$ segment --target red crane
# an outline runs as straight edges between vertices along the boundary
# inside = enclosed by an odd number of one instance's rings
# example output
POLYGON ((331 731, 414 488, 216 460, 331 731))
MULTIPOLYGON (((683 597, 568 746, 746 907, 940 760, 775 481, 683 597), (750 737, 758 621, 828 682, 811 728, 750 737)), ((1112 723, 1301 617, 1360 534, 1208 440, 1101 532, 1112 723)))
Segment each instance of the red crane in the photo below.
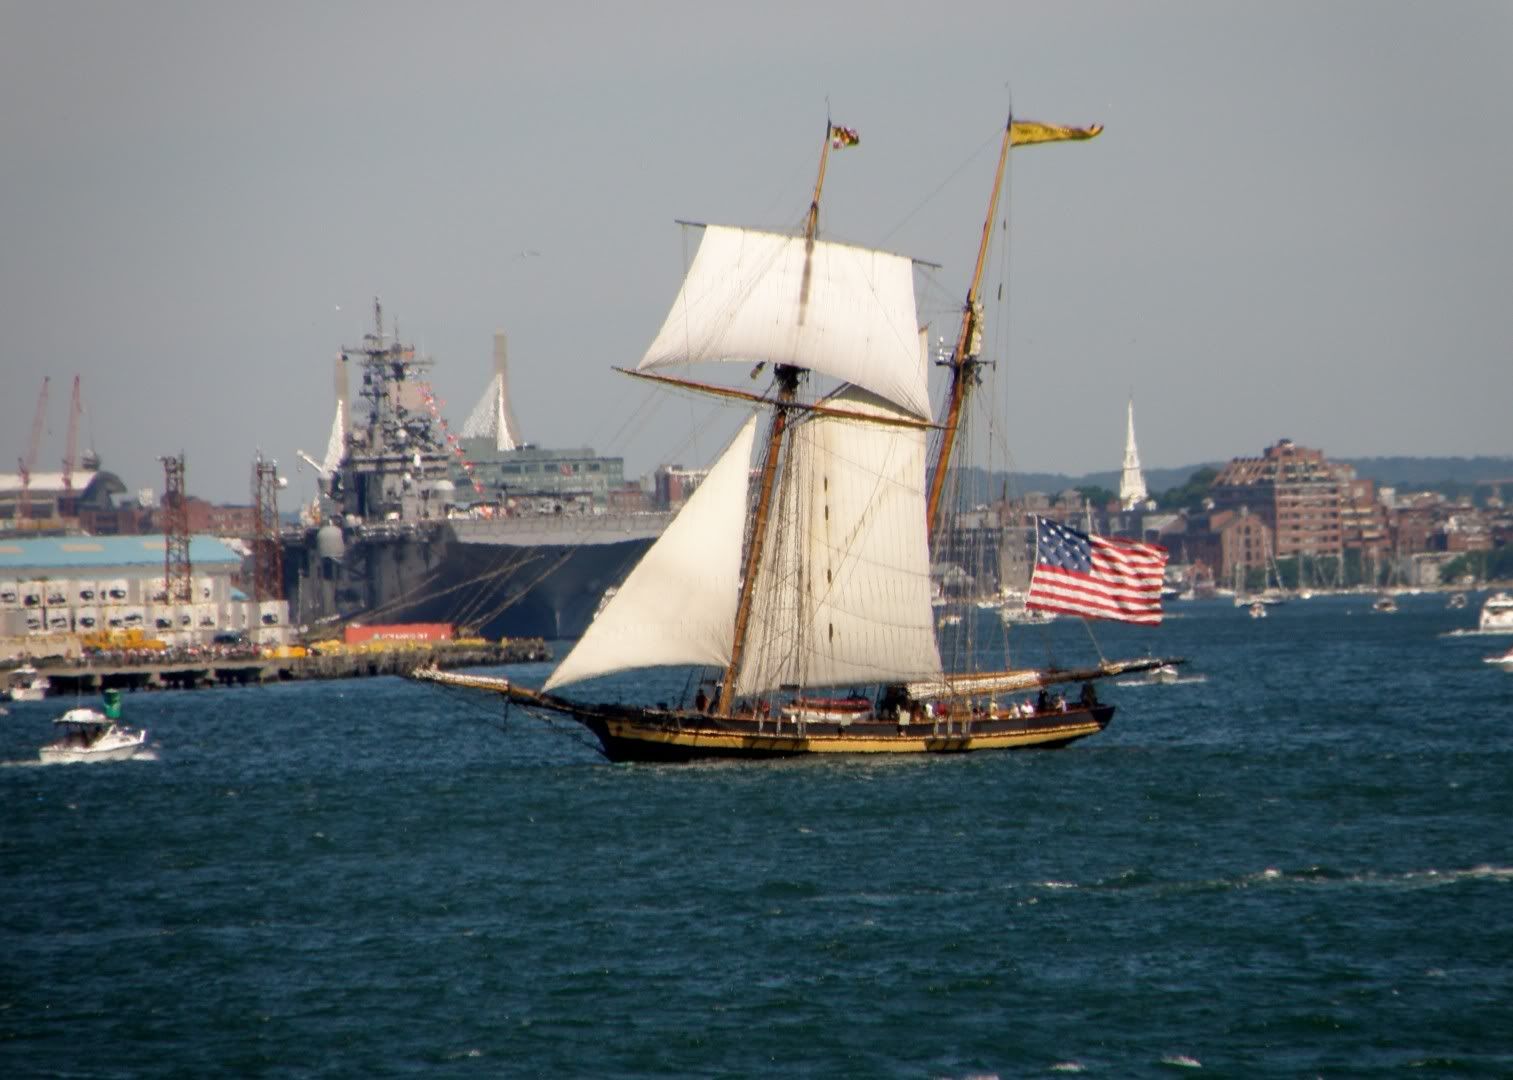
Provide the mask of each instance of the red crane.
POLYGON ((67 433, 66 454, 63 460, 63 483, 66 497, 71 497, 73 493, 73 472, 77 464, 76 451, 78 421, 82 411, 80 392, 80 376, 76 374, 74 378, 67 433))
POLYGON ((19 460, 21 488, 17 514, 19 520, 30 518, 30 504, 29 489, 32 470, 35 465, 44 421, 50 378, 45 376, 40 390, 30 435, 30 439, 26 456, 19 460))

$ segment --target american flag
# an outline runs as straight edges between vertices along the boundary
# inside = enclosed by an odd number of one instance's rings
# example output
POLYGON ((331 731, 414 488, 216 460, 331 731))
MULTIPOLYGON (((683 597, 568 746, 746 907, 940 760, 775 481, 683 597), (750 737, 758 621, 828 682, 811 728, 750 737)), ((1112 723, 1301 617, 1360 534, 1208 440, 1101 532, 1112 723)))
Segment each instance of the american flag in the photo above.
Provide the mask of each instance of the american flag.
POLYGON ((1044 518, 1037 518, 1036 556, 1026 606, 1033 609, 1154 625, 1161 623, 1161 592, 1168 552, 1161 546, 1125 540, 1090 536, 1044 518))

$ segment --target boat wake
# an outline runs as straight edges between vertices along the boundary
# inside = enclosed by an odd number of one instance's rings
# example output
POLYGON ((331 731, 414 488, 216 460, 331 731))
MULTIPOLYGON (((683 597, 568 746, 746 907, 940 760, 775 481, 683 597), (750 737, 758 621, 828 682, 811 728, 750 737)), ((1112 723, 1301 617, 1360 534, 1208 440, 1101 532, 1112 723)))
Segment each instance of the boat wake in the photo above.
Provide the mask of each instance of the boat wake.
POLYGON ((1148 890, 1180 893, 1216 890, 1223 891, 1280 886, 1359 887, 1409 890, 1479 882, 1513 882, 1513 867, 1479 864, 1472 867, 1447 870, 1430 869, 1383 873, 1373 871, 1347 872, 1316 866, 1287 870, 1269 867, 1248 874, 1203 880, 1161 880, 1143 872, 1129 871, 1114 878, 1100 880, 1087 884, 1051 879, 1032 883, 1033 888, 1042 892, 1148 890))
POLYGON ((128 758, 106 759, 82 759, 60 760, 23 759, 0 761, 0 768, 35 768, 83 764, 95 765, 112 764, 121 764, 137 762, 155 762, 160 759, 154 749, 143 749, 128 758))
POLYGON ((1139 678, 1120 680, 1116 680, 1115 685, 1122 687, 1149 687, 1190 685, 1206 683, 1207 675, 1193 675, 1181 676, 1175 679, 1161 680, 1146 678, 1139 678))

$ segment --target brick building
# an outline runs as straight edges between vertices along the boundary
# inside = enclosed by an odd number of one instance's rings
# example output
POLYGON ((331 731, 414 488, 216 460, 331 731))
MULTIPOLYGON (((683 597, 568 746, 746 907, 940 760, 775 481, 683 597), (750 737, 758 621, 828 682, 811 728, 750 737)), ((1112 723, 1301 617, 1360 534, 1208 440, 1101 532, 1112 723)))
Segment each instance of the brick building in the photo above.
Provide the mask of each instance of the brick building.
POLYGON ((1310 558, 1339 557, 1343 552, 1341 509, 1342 482, 1339 468, 1327 461, 1321 451, 1298 446, 1284 438, 1265 450, 1260 458, 1234 458, 1216 477, 1210 492, 1215 511, 1238 511, 1244 509, 1260 518, 1271 532, 1272 556, 1282 559, 1303 555, 1310 558))

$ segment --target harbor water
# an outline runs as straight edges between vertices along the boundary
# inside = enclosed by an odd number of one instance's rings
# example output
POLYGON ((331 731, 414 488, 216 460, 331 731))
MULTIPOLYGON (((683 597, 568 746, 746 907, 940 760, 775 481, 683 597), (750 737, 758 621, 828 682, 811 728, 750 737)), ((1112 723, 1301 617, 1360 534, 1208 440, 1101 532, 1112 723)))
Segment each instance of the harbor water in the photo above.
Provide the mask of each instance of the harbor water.
MULTIPOLYGON (((1102 688, 1120 709, 1108 731, 1061 751, 662 766, 606 764, 576 728, 502 712, 491 700, 384 678, 126 696, 124 721, 150 729, 151 756, 117 764, 37 766, 35 751, 68 701, 11 705, 0 738, 0 1075, 8 1077, 738 1076, 995 1077, 1074 1073, 1102 1076, 1509 1076, 1513 1063, 1513 676, 1481 661, 1513 637, 1446 636, 1476 616, 1429 595, 1401 598, 1398 614, 1372 614, 1369 596, 1289 602, 1259 620, 1225 602, 1174 603, 1161 629, 1097 627, 1105 655, 1186 655, 1183 682, 1102 688)), ((1016 661, 1088 660, 1087 629, 1067 620, 1015 630, 1016 661)), ((545 664, 495 670, 539 681, 545 664)))

